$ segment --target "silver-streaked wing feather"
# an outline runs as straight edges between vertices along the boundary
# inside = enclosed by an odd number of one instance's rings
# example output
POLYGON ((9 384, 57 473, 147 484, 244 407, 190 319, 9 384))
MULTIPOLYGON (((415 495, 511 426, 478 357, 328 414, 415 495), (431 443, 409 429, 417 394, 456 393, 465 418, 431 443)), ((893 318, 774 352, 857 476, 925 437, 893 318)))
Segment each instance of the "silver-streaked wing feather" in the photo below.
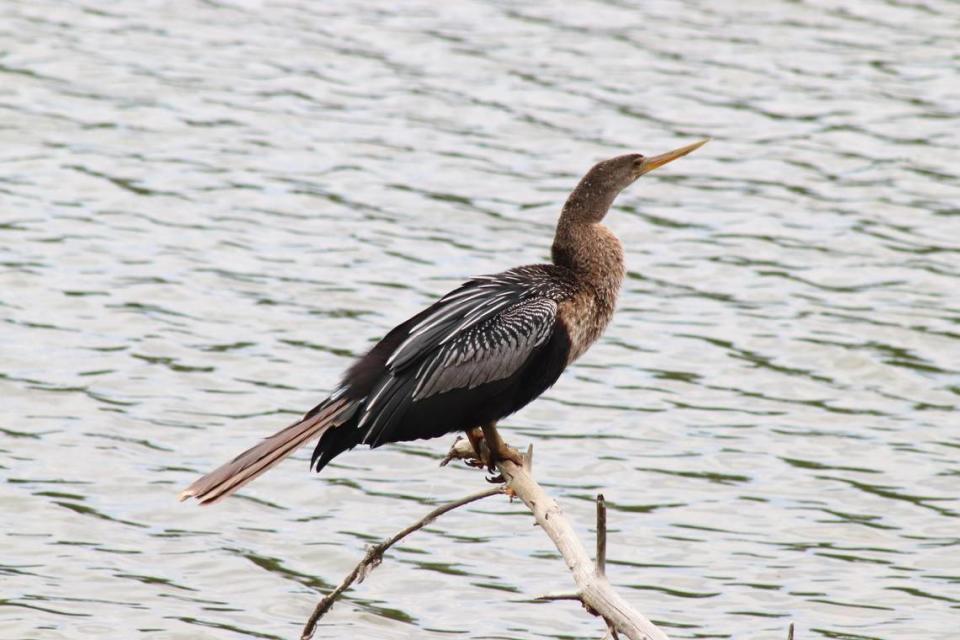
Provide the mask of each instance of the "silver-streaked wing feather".
POLYGON ((485 277, 475 279, 441 299, 434 312, 412 327, 407 338, 391 355, 386 364, 390 370, 398 370, 415 360, 419 360, 425 351, 452 338, 460 332, 495 315, 524 298, 525 291, 522 287, 485 277))
POLYGON ((448 339, 421 364, 416 376, 417 384, 413 392, 414 401, 453 389, 474 387, 508 377, 517 371, 535 349, 549 338, 554 328, 557 310, 557 303, 547 298, 534 298, 515 304, 496 316, 458 332, 455 338, 448 339))
POLYGON ((505 273, 475 279, 441 299, 433 311, 411 328, 408 336, 386 361, 388 373, 367 398, 358 427, 365 432, 362 442, 375 446, 387 440, 394 422, 400 418, 409 404, 455 389, 468 389, 510 377, 524 364, 537 347, 550 338, 555 326, 559 301, 567 292, 557 289, 556 283, 529 277, 539 272, 523 273, 513 270, 505 273))
POLYGON ((549 339, 556 325, 557 302, 547 298, 533 298, 521 301, 492 317, 449 335, 428 352, 421 354, 422 360, 415 371, 393 372, 386 376, 367 400, 358 428, 365 431, 362 442, 375 447, 389 439, 392 427, 411 403, 457 389, 469 389, 508 378, 519 370, 538 347, 549 339))
POLYGON ((407 337, 392 353, 386 363, 388 370, 398 371, 414 362, 421 360, 424 353, 453 339, 464 331, 500 313, 522 301, 537 298, 543 298, 558 301, 570 293, 565 284, 546 272, 537 264, 513 269, 501 273, 476 277, 445 296, 434 306, 433 312, 424 317, 410 329, 407 337))

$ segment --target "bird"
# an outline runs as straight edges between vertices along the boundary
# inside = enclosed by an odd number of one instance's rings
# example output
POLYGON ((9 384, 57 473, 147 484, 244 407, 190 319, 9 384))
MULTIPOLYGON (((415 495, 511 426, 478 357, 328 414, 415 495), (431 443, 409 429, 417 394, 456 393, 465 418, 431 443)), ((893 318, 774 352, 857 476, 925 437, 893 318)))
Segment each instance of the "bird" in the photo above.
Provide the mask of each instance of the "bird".
POLYGON ((553 386, 563 371, 595 342, 611 320, 625 272, 623 245, 602 222, 619 194, 640 177, 703 146, 709 138, 650 158, 636 152, 599 161, 583 176, 563 205, 553 240, 550 263, 528 265, 470 279, 389 332, 350 367, 332 393, 295 423, 268 437, 189 485, 179 496, 181 501, 193 497, 202 504, 213 504, 230 495, 310 441, 319 437, 311 458, 311 470, 321 471, 334 457, 361 444, 374 448, 388 443, 433 438, 456 432, 466 432, 479 454, 478 440, 486 439, 491 466, 500 459, 522 463, 522 456, 505 444, 496 428, 497 422, 519 410, 553 386))

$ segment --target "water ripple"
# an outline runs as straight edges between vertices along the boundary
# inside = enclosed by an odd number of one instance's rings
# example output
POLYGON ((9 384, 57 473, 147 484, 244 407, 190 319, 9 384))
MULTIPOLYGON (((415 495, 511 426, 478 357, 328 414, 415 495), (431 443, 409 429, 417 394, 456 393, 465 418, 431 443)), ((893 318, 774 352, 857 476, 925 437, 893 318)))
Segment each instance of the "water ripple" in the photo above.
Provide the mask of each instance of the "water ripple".
MULTIPOLYGON (((514 438, 538 444, 538 473, 582 527, 592 522, 592 494, 605 492, 611 508, 610 575, 674 638, 780 638, 791 620, 802 638, 954 638, 960 589, 955 416, 960 405, 959 194, 955 6, 945 0, 743 4, 688 1, 490 2, 336 5, 239 1, 178 5, 9 2, 0 29, 0 194, 1 325, 0 505, 16 517, 4 531, 2 626, 13 637, 291 637, 320 591, 339 581, 369 543, 392 533, 437 503, 482 482, 472 470, 435 467, 447 443, 429 442, 353 452, 312 478, 303 453, 223 507, 193 510, 173 502, 177 488, 313 405, 369 342, 467 277, 547 258, 557 209, 579 174, 595 160, 622 151, 654 152, 705 134, 715 143, 623 194, 610 221, 627 248, 629 274, 616 320, 606 336, 547 396, 507 422, 514 438)), ((561 588, 556 556, 517 504, 487 502, 448 515, 404 544, 324 622, 326 636, 567 638, 594 636, 597 624, 574 607, 530 605, 531 596, 561 588), (479 624, 494 606, 496 627, 479 624)))

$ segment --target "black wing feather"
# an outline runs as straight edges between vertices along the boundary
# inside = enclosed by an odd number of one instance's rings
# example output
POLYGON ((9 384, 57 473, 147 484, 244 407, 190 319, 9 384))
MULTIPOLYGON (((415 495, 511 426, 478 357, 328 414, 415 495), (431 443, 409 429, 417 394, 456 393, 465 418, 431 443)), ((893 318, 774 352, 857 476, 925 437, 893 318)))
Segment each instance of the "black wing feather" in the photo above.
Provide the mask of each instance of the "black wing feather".
POLYGON ((417 400, 457 388, 471 388, 510 376, 517 371, 537 347, 549 337, 556 321, 557 305, 550 299, 534 298, 520 302, 481 323, 446 340, 424 360, 423 374, 419 375, 413 398, 417 400))
POLYGON ((318 469, 340 452, 361 443, 376 447, 384 443, 432 437, 478 425, 513 413, 554 383, 565 366, 570 344, 563 323, 558 320, 558 303, 570 295, 574 284, 554 266, 537 265, 473 279, 442 298, 438 302, 393 330, 347 372, 342 388, 346 397, 362 401, 354 421, 324 435, 313 454, 318 469))
POLYGON ((390 356, 386 364, 391 371, 398 371, 421 359, 431 349, 454 338, 470 328, 492 317, 523 300, 530 292, 520 285, 507 286, 495 280, 474 279, 444 297, 435 306, 435 311, 410 327, 408 336, 390 356))

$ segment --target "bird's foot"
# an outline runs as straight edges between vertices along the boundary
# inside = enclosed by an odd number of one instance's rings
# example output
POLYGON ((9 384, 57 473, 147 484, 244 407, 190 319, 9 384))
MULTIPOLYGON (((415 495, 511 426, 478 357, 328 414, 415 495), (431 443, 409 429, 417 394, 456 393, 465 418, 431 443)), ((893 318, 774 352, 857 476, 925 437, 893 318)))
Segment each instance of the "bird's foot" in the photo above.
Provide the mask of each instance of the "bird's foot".
POLYGON ((524 467, 524 456, 517 450, 507 445, 501 441, 502 447, 494 452, 494 467, 499 461, 507 460, 521 467, 524 467))
POLYGON ((469 466, 476 468, 485 468, 492 474, 486 478, 488 482, 497 484, 506 482, 503 475, 498 472, 497 464, 503 461, 509 461, 521 467, 525 465, 525 458, 520 452, 506 444, 499 435, 494 425, 488 425, 465 430, 469 444, 464 443, 458 447, 456 442, 442 464, 447 462, 454 457, 459 457, 469 466), (472 458, 468 452, 472 453, 472 458))
POLYGON ((505 443, 494 425, 488 425, 481 428, 489 456, 488 462, 488 469, 492 472, 496 470, 497 463, 501 461, 510 461, 522 467, 524 463, 522 454, 505 443))

